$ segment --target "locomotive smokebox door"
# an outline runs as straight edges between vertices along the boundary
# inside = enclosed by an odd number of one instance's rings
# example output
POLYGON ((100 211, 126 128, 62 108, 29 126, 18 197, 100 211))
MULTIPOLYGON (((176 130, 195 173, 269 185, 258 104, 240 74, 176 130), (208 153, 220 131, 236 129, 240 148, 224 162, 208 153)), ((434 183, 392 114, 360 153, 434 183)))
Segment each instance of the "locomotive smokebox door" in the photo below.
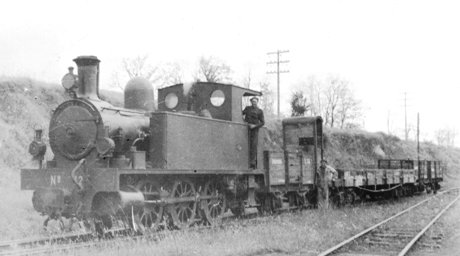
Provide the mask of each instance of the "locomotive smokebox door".
POLYGON ((283 120, 283 135, 284 143, 283 147, 284 151, 286 186, 291 187, 297 185, 310 184, 314 184, 315 171, 318 169, 320 161, 322 158, 322 118, 318 116, 319 117, 298 117, 288 118, 283 120))

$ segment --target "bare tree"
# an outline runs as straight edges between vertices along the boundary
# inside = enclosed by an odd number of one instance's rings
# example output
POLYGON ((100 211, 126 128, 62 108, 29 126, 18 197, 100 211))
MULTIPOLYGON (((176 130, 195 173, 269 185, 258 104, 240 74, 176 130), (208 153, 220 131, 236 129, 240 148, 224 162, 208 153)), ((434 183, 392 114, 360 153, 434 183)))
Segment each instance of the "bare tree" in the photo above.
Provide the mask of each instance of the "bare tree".
POLYGON ((119 88, 122 92, 124 89, 123 79, 124 80, 126 80, 125 83, 126 83, 127 79, 128 78, 124 79, 122 74, 118 71, 120 70, 114 70, 110 78, 110 82, 109 85, 110 87, 119 88))
POLYGON ((148 58, 148 54, 143 54, 145 55, 141 55, 131 58, 125 58, 122 60, 122 64, 124 69, 127 73, 130 79, 131 78, 139 76, 143 77, 151 81, 155 81, 154 75, 158 69, 158 66, 154 66, 149 63, 148 58))
POLYGON ((322 91, 325 95, 326 103, 325 116, 326 124, 329 124, 332 128, 334 125, 336 120, 335 119, 337 116, 337 110, 340 101, 344 95, 344 89, 348 82, 341 80, 336 76, 329 76, 325 85, 325 90, 322 91))
POLYGON ((445 145, 446 143, 446 130, 444 129, 439 129, 435 131, 435 138, 438 145, 445 145))
POLYGON ((347 122, 351 122, 358 117, 361 110, 361 101, 356 98, 349 82, 337 75, 331 75, 323 79, 319 79, 315 76, 309 76, 306 81, 299 82, 297 96, 303 96, 302 99, 309 103, 309 109, 312 115, 321 115, 324 120, 324 124, 331 127, 338 126, 342 128, 346 127, 347 122))
POLYGON ((342 90, 342 94, 337 111, 338 120, 339 122, 340 128, 344 128, 346 121, 354 120, 359 117, 362 111, 362 101, 356 98, 353 90, 350 86, 346 85, 342 90))
POLYGON ((392 128, 393 128, 394 121, 394 117, 391 115, 391 111, 389 110, 388 109, 387 120, 387 132, 390 136, 391 135, 394 133, 392 128))
POLYGON ((321 115, 319 116, 324 116, 324 106, 323 102, 325 102, 324 96, 322 92, 322 87, 320 79, 319 81, 315 76, 311 76, 307 78, 307 80, 306 84, 302 85, 300 89, 304 90, 305 94, 309 96, 309 101, 311 104, 310 108, 311 114, 316 116, 321 115))
POLYGON ((435 138, 436 141, 438 145, 444 146, 453 147, 455 146, 456 138, 458 134, 458 131, 454 128, 446 127, 438 129, 434 132, 435 138))
POLYGON ((404 132, 406 136, 406 131, 407 133, 407 137, 409 141, 411 139, 409 138, 414 138, 414 141, 418 140, 417 139, 417 125, 411 122, 407 124, 407 128, 404 132))
POLYGON ((157 89, 160 89, 167 86, 172 85, 183 83, 185 79, 185 75, 184 70, 179 62, 170 62, 160 69, 159 73, 159 77, 160 77, 157 81, 157 89))
POLYGON ((157 84, 161 77, 158 73, 159 65, 153 65, 149 62, 149 58, 148 54, 145 54, 134 57, 122 58, 120 65, 112 74, 110 80, 110 86, 121 89, 123 92, 124 87, 128 80, 134 77, 139 76, 143 77, 149 80, 154 86, 157 84))
POLYGON ((198 66, 198 70, 195 75, 195 80, 204 80, 208 82, 230 82, 231 80, 230 76, 232 72, 231 68, 223 61, 215 57, 211 56, 207 58, 203 56, 199 58, 198 66))

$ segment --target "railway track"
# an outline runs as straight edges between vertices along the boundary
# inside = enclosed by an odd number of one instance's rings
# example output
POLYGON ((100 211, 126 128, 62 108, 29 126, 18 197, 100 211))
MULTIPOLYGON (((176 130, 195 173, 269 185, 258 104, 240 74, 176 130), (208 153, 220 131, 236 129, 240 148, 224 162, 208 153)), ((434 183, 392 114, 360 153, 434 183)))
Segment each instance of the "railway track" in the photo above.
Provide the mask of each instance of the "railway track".
MULTIPOLYGON (((13 240, 0 242, 0 256, 7 255, 33 255, 56 252, 64 252, 74 250, 81 248, 89 247, 104 246, 113 243, 141 240, 155 241, 160 240, 167 235, 173 235, 180 232, 189 232, 200 231, 212 228, 220 228, 229 225, 234 225, 234 221, 238 219, 234 216, 225 216, 223 220, 222 224, 217 226, 197 226, 182 230, 165 230, 154 232, 155 233, 150 232, 143 235, 139 234, 134 236, 130 230, 122 229, 112 229, 107 232, 105 238, 99 238, 92 233, 70 234, 59 236, 41 237, 13 240)), ((242 219, 258 221, 259 218, 253 218, 256 214, 247 214, 242 219)))
POLYGON ((341 256, 364 255, 368 256, 395 255, 401 256, 405 255, 417 244, 422 247, 439 248, 443 237, 442 233, 435 231, 425 237, 423 243, 417 243, 420 239, 439 218, 456 202, 460 199, 459 188, 439 192, 438 194, 426 199, 411 207, 394 215, 387 219, 351 237, 331 248, 319 254, 318 256, 334 255, 341 256), (430 201, 430 204, 424 204, 430 201))
POLYGON ((0 242, 0 255, 21 255, 34 254, 32 253, 26 253, 31 252, 39 246, 44 246, 48 247, 58 245, 61 243, 77 243, 80 241, 89 241, 92 235, 89 232, 84 234, 73 234, 60 236, 46 237, 31 238, 0 242))
MULTIPOLYGON (((74 250, 79 248, 99 246, 112 242, 121 242, 124 240, 131 240, 145 239, 151 241, 161 240, 164 236, 178 232, 182 232, 185 230, 167 230, 136 236, 127 236, 128 231, 121 229, 112 230, 109 236, 115 239, 97 239, 92 233, 72 234, 60 236, 35 238, 24 239, 0 242, 0 255, 29 255, 74 250)), ((388 233, 378 234, 376 233, 375 237, 380 237, 382 246, 389 242, 392 238, 401 240, 404 236, 403 233, 409 230, 402 230, 397 235, 388 233)), ((242 216, 246 223, 244 225, 256 224, 273 215, 269 215, 261 216, 251 212, 250 214, 242 216)), ((223 224, 216 228, 221 228, 228 226, 235 225, 236 216, 228 215, 224 217, 223 224)), ((389 200, 383 200, 379 201, 365 203, 363 202, 352 205, 352 207, 366 206, 376 204, 382 204, 389 200)), ((212 228, 211 226, 198 226, 187 229, 187 231, 194 231, 212 228)), ((378 246, 379 241, 374 240, 371 242, 378 246)), ((279 211, 274 214, 279 214, 286 211, 279 211)), ((427 201, 428 199, 418 204, 419 205, 427 201)), ((399 231, 393 230, 394 233, 399 231)))
MULTIPOLYGON (((95 237, 93 233, 87 232, 85 233, 78 233, 66 234, 58 236, 42 237, 31 238, 6 241, 0 242, 0 255, 23 255, 36 254, 46 252, 51 250, 49 249, 53 249, 59 250, 59 248, 63 249, 74 248, 80 246, 88 246, 96 243, 97 237, 95 237)), ((126 230, 122 229, 113 229, 107 232, 107 237, 117 237, 126 233, 126 230)))
POLYGON ((7 241, 0 242, 0 256, 3 251, 9 249, 13 249, 19 247, 30 246, 42 244, 52 244, 61 242, 68 241, 74 242, 79 240, 82 241, 88 240, 91 235, 90 233, 85 233, 83 234, 71 234, 62 236, 42 237, 22 239, 7 241))

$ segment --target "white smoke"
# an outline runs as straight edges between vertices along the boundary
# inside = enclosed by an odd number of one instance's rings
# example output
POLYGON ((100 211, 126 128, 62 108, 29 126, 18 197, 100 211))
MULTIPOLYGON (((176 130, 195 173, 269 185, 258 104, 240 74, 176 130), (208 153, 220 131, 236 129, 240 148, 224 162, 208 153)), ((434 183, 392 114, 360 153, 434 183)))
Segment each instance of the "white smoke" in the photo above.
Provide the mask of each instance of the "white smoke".
POLYGON ((183 85, 183 90, 184 96, 188 95, 189 92, 195 82, 191 81, 193 82, 184 82, 183 85))

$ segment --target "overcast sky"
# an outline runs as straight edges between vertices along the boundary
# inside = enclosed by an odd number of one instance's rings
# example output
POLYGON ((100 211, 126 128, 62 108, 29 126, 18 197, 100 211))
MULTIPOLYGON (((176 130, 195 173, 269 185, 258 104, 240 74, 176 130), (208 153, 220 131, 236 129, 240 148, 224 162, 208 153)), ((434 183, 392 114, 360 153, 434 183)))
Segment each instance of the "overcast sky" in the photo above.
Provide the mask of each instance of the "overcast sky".
POLYGON ((460 128, 460 122, 455 110, 460 109, 460 102, 457 92, 460 85, 460 5, 455 1, 226 1, 43 1, 12 1, 2 3, 3 10, 0 19, 0 75, 22 75, 45 81, 59 83, 68 66, 75 65, 71 60, 80 55, 96 55, 101 61, 101 87, 107 84, 112 73, 119 66, 121 58, 148 54, 154 64, 176 61, 191 65, 202 55, 212 55, 226 61, 235 71, 235 81, 251 66, 256 80, 268 79, 275 89, 277 75, 265 75, 269 68, 265 63, 270 60, 267 53, 278 50, 290 50, 281 57, 291 62, 285 67, 291 71, 281 76, 282 109, 287 112, 291 85, 311 75, 337 74, 350 81, 365 104, 365 129, 372 131, 387 131, 387 118, 389 112, 392 122, 392 130, 401 134, 404 127, 404 93, 407 92, 409 122, 415 124, 417 111, 421 116, 422 135, 430 140, 434 130, 446 126, 460 128))

